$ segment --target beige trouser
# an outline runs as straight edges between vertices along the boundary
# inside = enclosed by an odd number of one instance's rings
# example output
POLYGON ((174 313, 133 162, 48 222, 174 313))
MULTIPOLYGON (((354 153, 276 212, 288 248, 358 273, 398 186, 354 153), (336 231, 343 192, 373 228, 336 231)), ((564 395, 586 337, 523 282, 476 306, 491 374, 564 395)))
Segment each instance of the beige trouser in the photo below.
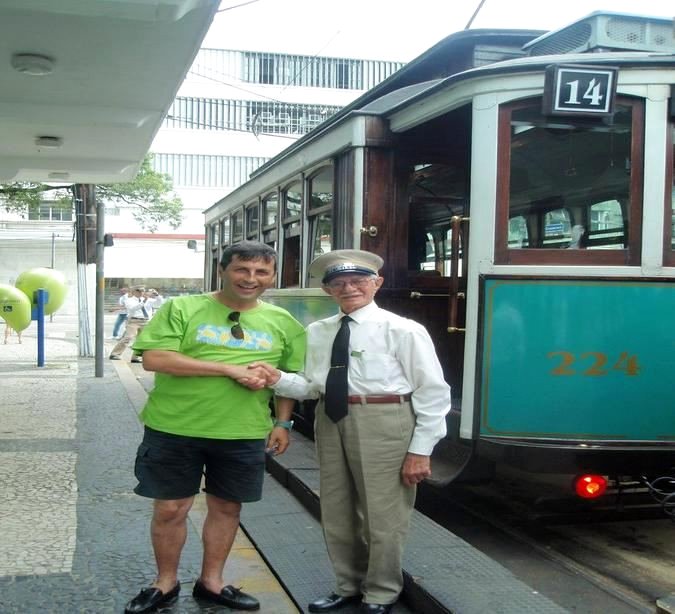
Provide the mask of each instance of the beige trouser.
POLYGON ((409 402, 390 404, 350 404, 348 416, 335 424, 324 414, 324 405, 321 401, 316 408, 315 437, 320 467, 320 503, 324 536, 337 581, 336 592, 344 597, 362 593, 366 603, 387 604, 396 601, 403 587, 402 557, 417 489, 402 485, 400 472, 414 428, 414 416, 409 402))
POLYGON ((144 319, 129 318, 127 320, 126 329, 123 337, 118 342, 111 351, 111 356, 121 356, 129 344, 134 341, 139 332, 144 328, 148 321, 144 319))

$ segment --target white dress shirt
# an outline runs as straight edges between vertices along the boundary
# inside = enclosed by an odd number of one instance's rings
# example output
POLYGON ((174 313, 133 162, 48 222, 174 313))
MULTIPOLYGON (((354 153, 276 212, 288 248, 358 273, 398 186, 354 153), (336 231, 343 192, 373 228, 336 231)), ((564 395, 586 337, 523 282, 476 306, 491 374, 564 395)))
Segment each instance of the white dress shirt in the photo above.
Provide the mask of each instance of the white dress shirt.
POLYGON ((133 318, 148 319, 149 314, 146 308, 146 314, 142 313, 145 308, 145 301, 142 299, 132 295, 126 302, 127 314, 128 312, 128 318, 133 318))
POLYGON ((147 298, 145 302, 146 309, 148 312, 150 319, 157 310, 161 307, 164 302, 163 296, 159 295, 153 297, 147 298))
MULTIPOLYGON (((429 456, 435 445, 446 433, 445 415, 450 411, 450 388, 446 382, 430 336, 421 324, 380 308, 374 302, 349 314, 353 321, 350 325, 350 356, 348 372, 349 395, 397 395, 411 394, 412 407, 416 417, 416 424, 408 452, 429 456)), ((298 374, 282 373, 280 380, 272 387, 278 395, 303 400, 317 397, 325 392, 325 384, 330 364, 331 347, 344 313, 312 323, 307 328, 307 351, 304 372, 298 374)))

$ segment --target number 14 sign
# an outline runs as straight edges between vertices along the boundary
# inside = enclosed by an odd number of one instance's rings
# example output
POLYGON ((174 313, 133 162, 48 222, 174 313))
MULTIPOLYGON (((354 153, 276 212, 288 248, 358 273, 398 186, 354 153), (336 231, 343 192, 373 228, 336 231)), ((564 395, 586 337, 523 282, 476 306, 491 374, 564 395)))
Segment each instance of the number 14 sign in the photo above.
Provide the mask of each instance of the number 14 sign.
POLYGON ((566 115, 607 116, 613 113, 618 69, 613 67, 578 65, 554 65, 547 67, 543 100, 543 112, 547 115, 566 115))

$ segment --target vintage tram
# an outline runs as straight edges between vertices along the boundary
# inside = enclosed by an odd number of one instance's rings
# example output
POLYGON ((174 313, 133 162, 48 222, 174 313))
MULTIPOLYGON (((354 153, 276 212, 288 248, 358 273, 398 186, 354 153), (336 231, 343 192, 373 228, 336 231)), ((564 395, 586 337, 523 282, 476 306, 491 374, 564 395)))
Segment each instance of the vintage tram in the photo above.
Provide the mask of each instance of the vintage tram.
POLYGON ((206 287, 217 288, 217 265, 222 248, 245 237, 272 244, 281 255, 277 286, 266 299, 285 306, 306 324, 337 309, 308 274, 310 260, 326 250, 357 247, 382 255, 384 284, 376 299, 379 305, 423 323, 431 333, 454 397, 447 435, 434 452, 434 480, 437 484, 486 475, 502 464, 537 474, 575 474, 577 493, 591 497, 635 479, 651 480, 670 475, 675 464, 675 325, 675 210, 673 175, 675 123, 675 31, 670 20, 604 12, 593 14, 550 34, 527 30, 469 30, 451 35, 259 168, 249 181, 207 210, 206 287))

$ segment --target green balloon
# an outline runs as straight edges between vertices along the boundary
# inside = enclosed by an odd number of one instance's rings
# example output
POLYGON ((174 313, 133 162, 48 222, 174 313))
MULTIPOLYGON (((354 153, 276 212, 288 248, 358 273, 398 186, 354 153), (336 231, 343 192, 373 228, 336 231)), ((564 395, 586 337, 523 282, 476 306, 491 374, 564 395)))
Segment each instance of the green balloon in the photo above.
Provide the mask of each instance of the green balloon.
POLYGON ((64 275, 60 272, 53 269, 40 267, 28 270, 20 274, 16 279, 15 286, 21 290, 30 300, 32 304, 35 291, 42 288, 48 292, 48 298, 45 308, 45 314, 49 315, 57 311, 62 305, 66 297, 67 289, 64 275))
POLYGON ((0 284, 0 315, 7 323, 10 327, 19 332, 27 328, 31 322, 31 302, 24 292, 13 286, 4 284, 0 284))

